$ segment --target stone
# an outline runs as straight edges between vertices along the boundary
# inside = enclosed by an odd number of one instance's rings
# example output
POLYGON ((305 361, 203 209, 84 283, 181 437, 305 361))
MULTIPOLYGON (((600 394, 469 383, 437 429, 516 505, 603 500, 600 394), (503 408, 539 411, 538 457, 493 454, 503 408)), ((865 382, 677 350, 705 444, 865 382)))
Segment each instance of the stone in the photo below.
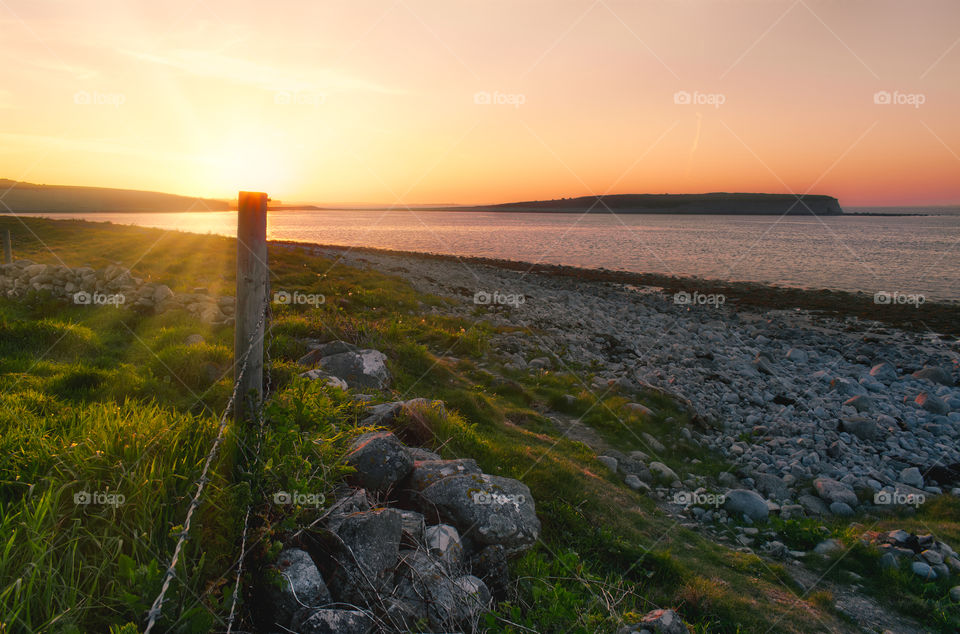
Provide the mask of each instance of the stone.
POLYGON ((615 472, 617 471, 618 462, 616 458, 610 456, 602 455, 597 457, 597 460, 612 471, 615 472))
POLYGON ((648 631, 657 634, 688 634, 689 630, 680 617, 675 611, 667 609, 658 609, 648 613, 637 623, 631 626, 631 629, 635 631, 648 631))
POLYGON ((767 473, 759 473, 754 476, 757 489, 769 498, 779 500, 783 500, 790 497, 790 491, 784 480, 775 475, 767 473))
POLYGON ((897 370, 892 364, 884 362, 876 365, 872 367, 869 373, 871 377, 883 382, 888 383, 896 381, 898 378, 897 370))
POLYGON ((648 417, 654 414, 653 410, 639 403, 631 402, 624 405, 624 409, 631 413, 635 414, 642 417, 648 417))
POLYGON ((318 608, 331 603, 332 599, 329 591, 315 563, 306 551, 295 548, 287 548, 281 551, 275 562, 268 567, 268 574, 276 576, 276 583, 272 582, 265 583, 267 604, 270 609, 273 622, 283 627, 289 627, 296 613, 303 607, 318 608))
POLYGON ((899 482, 922 490, 924 481, 922 475, 917 467, 909 467, 901 470, 899 477, 899 482))
POLYGON ((950 410, 949 406, 942 400, 935 395, 925 392, 924 392, 916 396, 915 403, 925 410, 940 415, 945 415, 949 414, 950 410))
POLYGON ((656 438, 650 434, 646 432, 641 432, 641 437, 645 443, 648 448, 657 453, 662 453, 666 451, 665 446, 656 438))
POLYGON ((442 457, 437 453, 418 447, 406 447, 406 450, 415 463, 419 461, 437 461, 442 460, 442 457))
POLYGON ((755 521, 765 520, 769 514, 769 510, 764 498, 754 491, 743 489, 732 489, 725 495, 724 508, 727 512, 739 515, 744 515, 755 521))
POLYGON ((335 341, 331 342, 319 344, 312 347, 310 351, 300 358, 296 363, 307 366, 312 366, 318 363, 322 358, 333 355, 348 352, 356 352, 360 349, 352 344, 342 341, 335 341))
POLYGON ((928 549, 921 552, 920 555, 925 561, 933 566, 939 565, 944 563, 943 557, 940 553, 933 550, 928 549))
POLYGON ((808 353, 802 349, 792 348, 787 352, 786 357, 787 359, 796 363, 808 363, 808 353))
POLYGON ((838 540, 830 538, 823 541, 816 545, 814 549, 815 553, 823 555, 842 550, 843 546, 838 540))
POLYGON ((473 459, 466 459, 444 460, 437 460, 415 461, 404 485, 413 490, 421 491, 440 479, 454 475, 473 474, 481 474, 482 472, 473 459))
POLYGON ((653 476, 655 480, 662 482, 666 484, 670 484, 675 481, 679 480, 679 478, 673 470, 661 462, 653 461, 648 466, 649 470, 653 476))
POLYGON ((361 603, 368 602, 381 594, 389 582, 389 572, 397 563, 402 532, 402 519, 399 511, 387 508, 380 508, 356 513, 346 516, 336 529, 335 533, 343 546, 332 556, 337 565, 331 586, 337 594, 337 599, 342 602, 361 603))
POLYGON ((356 471, 348 476, 351 482, 370 490, 385 491, 409 474, 414 464, 402 443, 390 432, 381 431, 364 434, 356 439, 344 459, 347 465, 354 467, 356 471))
POLYGON ((920 561, 914 561, 911 565, 911 571, 916 575, 926 580, 932 580, 936 578, 936 574, 931 566, 924 562, 920 561))
POLYGON ((813 484, 819 496, 823 499, 830 503, 839 502, 846 504, 851 507, 856 507, 859 502, 853 489, 848 485, 830 478, 816 478, 813 484))
POLYGON ((312 369, 298 375, 311 381, 320 381, 328 386, 343 390, 348 390, 348 385, 344 380, 318 369, 312 369))
POLYGON ((462 538, 478 544, 502 544, 509 555, 530 549, 540 535, 540 522, 536 515, 534 501, 528 487, 518 480, 484 474, 466 474, 446 477, 432 484, 422 491, 417 500, 426 515, 436 514, 441 520, 451 524, 457 528, 462 538))
POLYGON ((879 561, 879 565, 881 569, 897 569, 899 566, 899 560, 894 554, 890 552, 885 552, 881 557, 879 561))
POLYGON ((342 379, 352 388, 365 388, 384 389, 390 385, 392 377, 386 365, 387 357, 380 351, 368 349, 351 352, 344 352, 323 357, 319 361, 319 366, 326 372, 342 379))
POLYGON ((625 484, 632 489, 637 491, 650 492, 651 488, 636 475, 632 474, 628 474, 624 479, 625 484))
POLYGON ((960 585, 950 588, 949 595, 952 601, 960 603, 960 585))
POLYGON ((175 294, 168 286, 161 284, 154 289, 152 298, 155 304, 159 305, 163 302, 173 298, 175 294))
POLYGON ((472 574, 484 581, 493 596, 499 600, 506 598, 508 593, 510 577, 505 549, 500 544, 493 544, 484 547, 471 557, 469 561, 469 569, 472 574))
POLYGON ((819 498, 808 494, 805 494, 798 497, 797 501, 808 513, 819 516, 829 515, 829 509, 826 503, 819 498))
POLYGON ((199 334, 192 334, 184 339, 184 344, 188 346, 193 346, 205 344, 205 340, 203 336, 199 334))
POLYGON ((923 368, 912 373, 912 378, 928 380, 941 385, 953 387, 954 382, 949 372, 938 366, 924 366, 923 368))
POLYGON ((829 509, 832 514, 842 517, 848 517, 854 515, 854 511, 852 507, 843 502, 834 502, 829 505, 829 509))
MULTIPOLYGON (((396 587, 395 596, 407 605, 413 621, 427 619, 432 631, 453 631, 469 623, 481 613, 488 609, 491 596, 489 590, 481 579, 470 574, 453 579, 446 573, 438 562, 421 551, 402 551, 395 583, 396 587)), ((411 630, 416 623, 407 622, 404 630, 411 630)))
POLYGON ((446 565, 448 570, 458 569, 464 559, 464 550, 458 533, 455 527, 449 525, 442 524, 428 527, 424 533, 424 542, 431 556, 446 565))
POLYGON ((846 400, 842 405, 852 407, 859 412, 865 412, 872 411, 875 407, 873 399, 866 395, 856 395, 846 400))
POLYGON ((403 541, 410 547, 414 547, 418 546, 424 542, 424 536, 426 528, 424 515, 415 511, 398 509, 401 519, 401 528, 403 541))
POLYGON ((367 634, 373 631, 374 622, 372 618, 360 610, 330 609, 302 609, 295 617, 292 624, 292 630, 300 634, 367 634))
MULTIPOLYGON (((876 422, 865 417, 859 416, 849 416, 841 419, 841 429, 846 432, 860 439, 869 441, 877 439, 880 435, 878 426, 876 422)), ((864 399, 869 397, 853 397, 851 401, 855 399, 864 399)))

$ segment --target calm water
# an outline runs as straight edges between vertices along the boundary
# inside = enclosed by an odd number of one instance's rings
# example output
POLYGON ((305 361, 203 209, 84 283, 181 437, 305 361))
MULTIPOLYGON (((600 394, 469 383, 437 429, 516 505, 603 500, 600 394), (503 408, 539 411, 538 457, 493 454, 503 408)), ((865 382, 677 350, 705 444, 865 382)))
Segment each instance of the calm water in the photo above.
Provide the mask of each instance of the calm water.
MULTIPOLYGON (((763 216, 559 214, 539 213, 508 214, 504 213, 380 210, 271 211, 268 226, 268 238, 496 258, 710 278, 757 281, 788 286, 873 292, 882 291, 924 295, 929 298, 960 300, 960 215, 816 218, 763 216)), ((58 218, 68 217, 235 236, 236 217, 234 212, 46 214, 58 218)))

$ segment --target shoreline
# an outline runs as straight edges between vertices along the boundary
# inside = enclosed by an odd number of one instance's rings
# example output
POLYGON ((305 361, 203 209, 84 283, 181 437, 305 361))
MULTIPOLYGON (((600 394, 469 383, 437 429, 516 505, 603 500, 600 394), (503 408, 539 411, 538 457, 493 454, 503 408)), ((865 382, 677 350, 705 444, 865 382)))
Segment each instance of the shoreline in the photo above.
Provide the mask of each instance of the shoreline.
POLYGON ((960 337, 960 303, 927 300, 917 307, 907 304, 878 304, 870 294, 828 289, 808 289, 777 286, 759 282, 729 281, 691 277, 682 277, 656 273, 642 273, 528 262, 504 259, 419 252, 368 247, 357 247, 285 240, 269 240, 271 244, 397 257, 488 266, 509 271, 600 282, 659 288, 670 294, 680 292, 724 295, 727 303, 740 307, 748 307, 760 310, 793 308, 833 317, 855 317, 862 320, 879 322, 914 332, 930 332, 955 338, 960 337))

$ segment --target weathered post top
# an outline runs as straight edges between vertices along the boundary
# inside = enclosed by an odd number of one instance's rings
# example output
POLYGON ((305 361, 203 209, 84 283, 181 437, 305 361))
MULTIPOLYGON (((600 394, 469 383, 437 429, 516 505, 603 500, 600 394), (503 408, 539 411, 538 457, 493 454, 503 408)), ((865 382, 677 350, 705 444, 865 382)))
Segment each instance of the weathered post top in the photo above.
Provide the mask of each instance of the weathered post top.
POLYGON ((254 394, 252 406, 257 407, 262 400, 265 316, 264 312, 268 295, 268 275, 266 234, 267 194, 260 192, 250 192, 240 191, 238 200, 237 251, 235 331, 235 346, 234 377, 238 376, 244 365, 244 355, 246 355, 245 369, 240 383, 235 409, 238 420, 245 417, 252 389, 254 394))

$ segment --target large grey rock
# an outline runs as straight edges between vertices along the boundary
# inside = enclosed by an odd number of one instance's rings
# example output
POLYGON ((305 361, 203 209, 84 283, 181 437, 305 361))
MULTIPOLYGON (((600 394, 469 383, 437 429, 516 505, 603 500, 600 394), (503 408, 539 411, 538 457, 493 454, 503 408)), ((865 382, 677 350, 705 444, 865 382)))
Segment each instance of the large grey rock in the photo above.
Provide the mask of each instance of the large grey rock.
POLYGON ((426 619, 433 631, 455 631, 459 629, 472 629, 471 624, 480 614, 488 609, 490 601, 490 593, 483 581, 471 575, 452 578, 440 563, 422 551, 402 551, 396 577, 394 596, 404 607, 406 629, 410 629, 416 621, 426 619))
POLYGON ((318 344, 312 347, 310 351, 303 356, 298 361, 299 365, 312 366, 317 364, 322 358, 347 352, 356 352, 360 349, 356 346, 347 342, 339 341, 318 344))
POLYGON ((479 544, 502 544, 509 554, 526 550, 534 544, 540 533, 540 522, 536 516, 534 501, 528 487, 517 480, 484 474, 468 474, 447 477, 439 480, 422 491, 418 499, 428 517, 433 512, 442 520, 452 524, 459 530, 461 536, 479 544))
POLYGON ((319 381, 327 385, 343 390, 348 390, 348 385, 345 381, 322 370, 316 369, 312 369, 298 375, 311 381, 319 381))
POLYGON ((855 492, 850 486, 836 480, 829 478, 816 478, 813 483, 818 495, 829 503, 840 502, 848 505, 855 508, 859 502, 855 492))
POLYGON ((266 586, 267 602, 272 612, 272 622, 284 627, 289 626, 297 612, 304 607, 318 608, 331 603, 332 599, 329 591, 317 567, 308 553, 298 548, 287 548, 280 553, 277 559, 268 569, 268 582, 266 586))
POLYGON ((754 476, 757 489, 769 498, 776 500, 783 500, 790 497, 790 491, 783 479, 775 475, 767 473, 759 473, 754 476))
POLYGON ((360 610, 330 609, 303 609, 294 618, 292 630, 300 634, 367 634, 373 631, 374 622, 372 618, 360 610))
POLYGON ((937 366, 926 366, 912 374, 913 378, 929 380, 935 383, 947 386, 953 386, 954 382, 949 372, 937 366))
POLYGON ((616 458, 609 456, 605 455, 597 456, 597 461, 605 466, 612 471, 615 472, 617 471, 618 462, 616 458))
POLYGON ((326 372, 342 379, 352 388, 369 388, 382 389, 388 387, 393 379, 386 365, 387 357, 380 351, 368 349, 352 352, 344 352, 324 357, 319 360, 319 367, 326 372))
POLYGON ((735 489, 727 492, 724 503, 724 507, 727 512, 739 515, 744 515, 755 521, 759 521, 767 518, 769 513, 769 509, 765 500, 762 496, 753 491, 745 489, 735 489))
POLYGON ((486 546, 469 559, 469 569, 471 573, 482 580, 496 599, 504 599, 507 595, 510 575, 508 567, 506 551, 501 545, 495 544, 486 546))
POLYGON ((872 411, 875 407, 874 400, 867 395, 862 394, 851 397, 842 404, 853 408, 858 412, 863 412, 872 411))
POLYGON ((337 600, 359 604, 371 601, 383 593, 389 580, 389 573, 397 563, 402 529, 401 513, 394 509, 383 508, 351 514, 344 518, 335 531, 343 546, 335 552, 333 557, 337 565, 331 586, 337 594, 337 600))
POLYGON ((650 472, 653 476, 655 480, 666 484, 670 484, 680 479, 679 478, 676 473, 666 465, 661 462, 653 461, 648 466, 650 472))
POLYGON ((842 502, 833 502, 829 505, 829 509, 832 514, 841 517, 848 517, 854 515, 854 510, 849 504, 842 502))
POLYGON ((911 571, 916 575, 926 580, 933 580, 937 576, 932 567, 926 563, 921 561, 914 561, 911 565, 911 571))
POLYGON ((373 432, 362 435, 356 439, 345 457, 345 463, 357 470, 348 477, 355 484, 374 491, 385 491, 410 473, 414 464, 412 459, 401 442, 391 432, 373 432))
POLYGON ((818 497, 811 495, 805 494, 798 497, 797 501, 808 513, 819 516, 824 516, 829 514, 829 509, 826 503, 818 497))
POLYGON ((457 459, 453 460, 439 460, 415 461, 404 485, 414 490, 421 491, 441 479, 455 475, 478 474, 483 473, 473 459, 457 459))

